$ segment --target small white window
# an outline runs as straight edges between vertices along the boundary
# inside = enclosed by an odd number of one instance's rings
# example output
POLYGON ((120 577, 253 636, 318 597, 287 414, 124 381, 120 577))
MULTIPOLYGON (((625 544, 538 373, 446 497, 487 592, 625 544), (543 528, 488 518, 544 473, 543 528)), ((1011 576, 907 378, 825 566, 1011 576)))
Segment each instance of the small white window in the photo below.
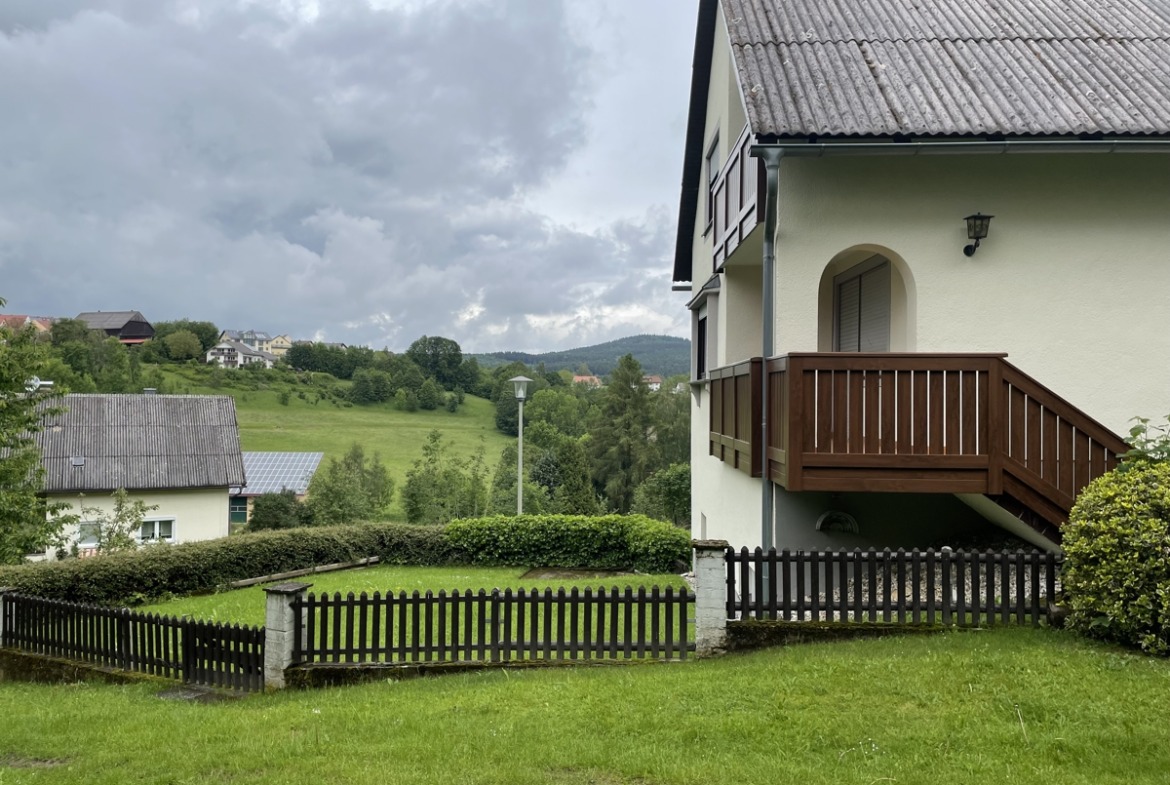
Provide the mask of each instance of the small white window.
POLYGON ((100 525, 92 522, 83 522, 78 525, 78 532, 77 547, 81 550, 94 549, 99 547, 100 525))
POLYGON ((170 543, 174 541, 174 519, 156 519, 144 521, 140 529, 139 540, 140 543, 147 543, 161 541, 170 543))

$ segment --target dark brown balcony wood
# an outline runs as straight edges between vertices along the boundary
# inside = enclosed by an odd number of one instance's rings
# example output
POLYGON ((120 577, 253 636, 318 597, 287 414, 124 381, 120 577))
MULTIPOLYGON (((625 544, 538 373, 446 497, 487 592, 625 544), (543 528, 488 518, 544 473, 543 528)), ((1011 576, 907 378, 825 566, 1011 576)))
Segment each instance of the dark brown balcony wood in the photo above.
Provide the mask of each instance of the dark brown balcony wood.
POLYGON ((757 476, 766 475, 790 491, 977 493, 1009 497, 1052 525, 1063 524, 1081 487, 1115 466, 1129 446, 1117 435, 996 354, 799 353, 763 360, 758 358, 712 372, 711 454, 757 476), (758 411, 763 394, 758 373, 767 373, 769 428, 766 455, 758 455, 759 415, 746 422, 744 413, 758 411))

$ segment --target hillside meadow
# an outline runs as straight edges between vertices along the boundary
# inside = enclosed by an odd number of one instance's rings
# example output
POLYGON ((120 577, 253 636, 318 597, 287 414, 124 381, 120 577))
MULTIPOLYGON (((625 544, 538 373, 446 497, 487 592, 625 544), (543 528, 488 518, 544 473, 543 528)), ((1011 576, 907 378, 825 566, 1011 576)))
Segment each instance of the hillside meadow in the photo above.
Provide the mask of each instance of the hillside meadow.
MULTIPOLYGON (((168 387, 178 393, 228 395, 235 397, 242 449, 246 451, 317 451, 325 453, 325 459, 340 457, 356 442, 369 454, 378 453, 400 489, 413 462, 419 457, 429 431, 439 429, 453 455, 471 457, 482 445, 485 462, 493 471, 503 447, 515 441, 495 429, 493 403, 469 394, 455 413, 442 410, 406 412, 395 409, 391 404, 361 405, 336 404, 330 399, 317 400, 314 388, 277 383, 260 390, 246 388, 249 377, 246 371, 227 372, 220 387, 209 385, 205 370, 166 365, 160 369, 168 387), (289 391, 287 406, 280 403, 281 392, 289 391)), ((402 517, 397 498, 391 509, 391 517, 402 517)), ((349 382, 331 380, 332 387, 344 390, 349 382)))

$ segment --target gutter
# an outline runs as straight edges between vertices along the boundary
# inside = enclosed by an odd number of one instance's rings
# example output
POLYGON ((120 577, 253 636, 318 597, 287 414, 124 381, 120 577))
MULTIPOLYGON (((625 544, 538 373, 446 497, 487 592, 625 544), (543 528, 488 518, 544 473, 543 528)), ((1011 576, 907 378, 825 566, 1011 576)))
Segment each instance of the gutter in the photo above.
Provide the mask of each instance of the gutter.
POLYGON ((1170 154, 1170 139, 1150 140, 1116 139, 1112 140, 1049 140, 865 142, 806 143, 764 142, 751 145, 750 156, 762 159, 766 168, 765 212, 762 267, 763 288, 762 297, 763 322, 761 347, 764 359, 760 437, 762 456, 762 500, 761 545, 765 551, 774 546, 774 490, 769 476, 768 457, 768 389, 767 358, 775 355, 774 315, 775 267, 775 240, 778 228, 779 165, 784 157, 815 157, 905 155, 1042 154, 1064 153, 1093 154, 1127 153, 1170 154))

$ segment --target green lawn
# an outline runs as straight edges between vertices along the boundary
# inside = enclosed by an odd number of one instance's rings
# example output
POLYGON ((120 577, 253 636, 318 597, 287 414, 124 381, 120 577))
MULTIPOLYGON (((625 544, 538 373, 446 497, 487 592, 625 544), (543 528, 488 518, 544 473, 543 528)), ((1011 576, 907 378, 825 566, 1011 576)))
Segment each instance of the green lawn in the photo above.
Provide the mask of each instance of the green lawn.
MULTIPOLYGON (((312 584, 310 591, 317 594, 338 592, 360 594, 412 592, 465 590, 569 588, 573 586, 598 588, 653 586, 682 588, 686 583, 678 575, 628 575, 566 579, 521 578, 528 570, 524 568, 492 568, 470 567, 444 568, 401 566, 378 566, 370 568, 339 571, 305 576, 294 580, 312 584)), ((146 612, 177 616, 186 615, 196 619, 255 625, 264 625, 265 596, 262 585, 210 595, 180 598, 135 609, 146 612)))
POLYGON ((981 783, 1024 785, 1101 785, 1166 782, 1170 766, 1170 663, 1080 641, 1068 633, 1024 628, 806 645, 682 664, 502 670, 307 692, 283 692, 210 705, 158 699, 158 686, 1 684, 0 783, 439 783, 519 785, 746 785, 796 782, 802 785, 981 783))

